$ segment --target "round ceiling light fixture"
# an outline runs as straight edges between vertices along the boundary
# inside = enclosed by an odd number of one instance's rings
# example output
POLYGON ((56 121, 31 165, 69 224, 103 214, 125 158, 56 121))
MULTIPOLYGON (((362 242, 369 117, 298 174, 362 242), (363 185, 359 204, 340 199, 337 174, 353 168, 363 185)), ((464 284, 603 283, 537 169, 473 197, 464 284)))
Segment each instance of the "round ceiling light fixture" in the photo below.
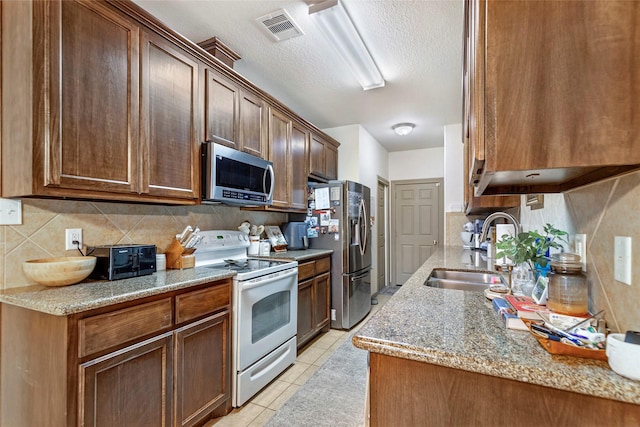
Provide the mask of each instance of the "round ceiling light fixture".
POLYGON ((397 135, 403 136, 407 135, 412 131, 415 126, 415 124, 411 123, 399 123, 391 127, 397 135))

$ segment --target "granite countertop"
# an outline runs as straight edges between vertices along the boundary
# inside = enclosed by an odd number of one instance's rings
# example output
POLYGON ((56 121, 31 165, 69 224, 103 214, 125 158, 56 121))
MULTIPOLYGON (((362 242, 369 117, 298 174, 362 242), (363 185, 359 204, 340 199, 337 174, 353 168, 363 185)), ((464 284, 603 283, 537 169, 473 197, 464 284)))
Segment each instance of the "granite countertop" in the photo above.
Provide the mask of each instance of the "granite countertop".
MULTIPOLYGON (((226 269, 215 269, 202 267, 180 270, 168 270, 155 273, 151 275, 113 281, 103 281, 89 280, 79 284, 61 287, 50 287, 37 285, 11 289, 0 292, 0 302, 59 316, 69 315, 93 309, 189 287, 234 276, 236 272, 226 269)), ((333 250, 313 249, 306 250, 293 250, 281 253, 272 252, 268 258, 302 261, 324 255, 332 254, 333 250)))
POLYGON ((112 281, 89 281, 73 285, 61 287, 51 287, 36 285, 6 290, 0 293, 0 302, 55 315, 64 316, 110 305, 159 294, 227 278, 236 275, 234 271, 226 269, 215 269, 202 267, 180 270, 169 270, 157 272, 150 275, 112 281))
POLYGON ((424 283, 434 268, 473 270, 487 270, 487 262, 479 253, 459 247, 444 247, 435 252, 375 315, 357 331, 352 341, 356 347, 377 353, 424 362, 578 393, 636 404, 640 404, 640 382, 626 379, 610 369, 607 362, 569 356, 552 355, 545 351, 529 332, 506 329, 484 293, 426 287, 424 283))

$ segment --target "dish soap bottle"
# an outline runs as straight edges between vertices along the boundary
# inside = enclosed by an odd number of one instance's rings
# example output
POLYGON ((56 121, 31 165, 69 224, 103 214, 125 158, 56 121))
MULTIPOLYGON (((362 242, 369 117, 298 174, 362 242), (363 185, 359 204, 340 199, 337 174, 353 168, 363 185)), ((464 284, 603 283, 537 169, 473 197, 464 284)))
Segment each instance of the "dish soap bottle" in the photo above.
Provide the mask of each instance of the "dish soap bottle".
POLYGON ((566 253, 552 254, 550 265, 552 270, 548 273, 549 281, 547 306, 551 310, 557 313, 578 316, 588 314, 588 287, 586 275, 582 271, 580 256, 576 254, 566 253))

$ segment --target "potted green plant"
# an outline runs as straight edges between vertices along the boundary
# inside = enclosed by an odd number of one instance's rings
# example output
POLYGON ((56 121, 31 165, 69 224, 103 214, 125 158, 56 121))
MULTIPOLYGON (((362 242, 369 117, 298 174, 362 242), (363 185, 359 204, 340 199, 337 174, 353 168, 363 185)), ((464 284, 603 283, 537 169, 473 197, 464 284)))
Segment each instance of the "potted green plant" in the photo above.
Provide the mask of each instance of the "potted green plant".
POLYGON ((515 265, 526 263, 534 272, 537 264, 544 269, 549 261, 546 254, 548 250, 552 248, 560 249, 562 246, 561 242, 568 243, 567 237, 569 233, 558 229, 547 223, 544 227, 544 235, 535 230, 535 231, 522 232, 515 236, 504 235, 499 237, 501 239, 495 244, 498 251, 495 256, 498 258, 506 257, 512 260, 515 265))
POLYGON ((499 259, 505 257, 509 258, 515 265, 513 275, 514 289, 521 290, 526 293, 528 286, 532 288, 538 274, 538 269, 545 269, 549 261, 548 252, 550 248, 561 249, 563 243, 568 243, 568 233, 554 227, 547 223, 543 229, 543 233, 539 233, 537 230, 525 232, 522 232, 515 236, 505 235, 499 237, 500 240, 496 242, 497 253, 495 257, 499 259))

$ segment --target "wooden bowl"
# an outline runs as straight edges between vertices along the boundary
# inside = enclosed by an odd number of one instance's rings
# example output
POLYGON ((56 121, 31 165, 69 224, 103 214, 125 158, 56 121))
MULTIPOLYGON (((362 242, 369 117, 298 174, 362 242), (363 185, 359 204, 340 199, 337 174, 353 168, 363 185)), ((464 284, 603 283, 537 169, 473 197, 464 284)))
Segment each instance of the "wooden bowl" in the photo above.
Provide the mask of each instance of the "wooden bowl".
POLYGON ((96 264, 96 257, 92 256, 77 256, 75 257, 61 257, 31 260, 23 262, 23 271, 29 278, 39 284, 49 286, 64 286, 74 284, 83 280, 90 275, 96 264))

